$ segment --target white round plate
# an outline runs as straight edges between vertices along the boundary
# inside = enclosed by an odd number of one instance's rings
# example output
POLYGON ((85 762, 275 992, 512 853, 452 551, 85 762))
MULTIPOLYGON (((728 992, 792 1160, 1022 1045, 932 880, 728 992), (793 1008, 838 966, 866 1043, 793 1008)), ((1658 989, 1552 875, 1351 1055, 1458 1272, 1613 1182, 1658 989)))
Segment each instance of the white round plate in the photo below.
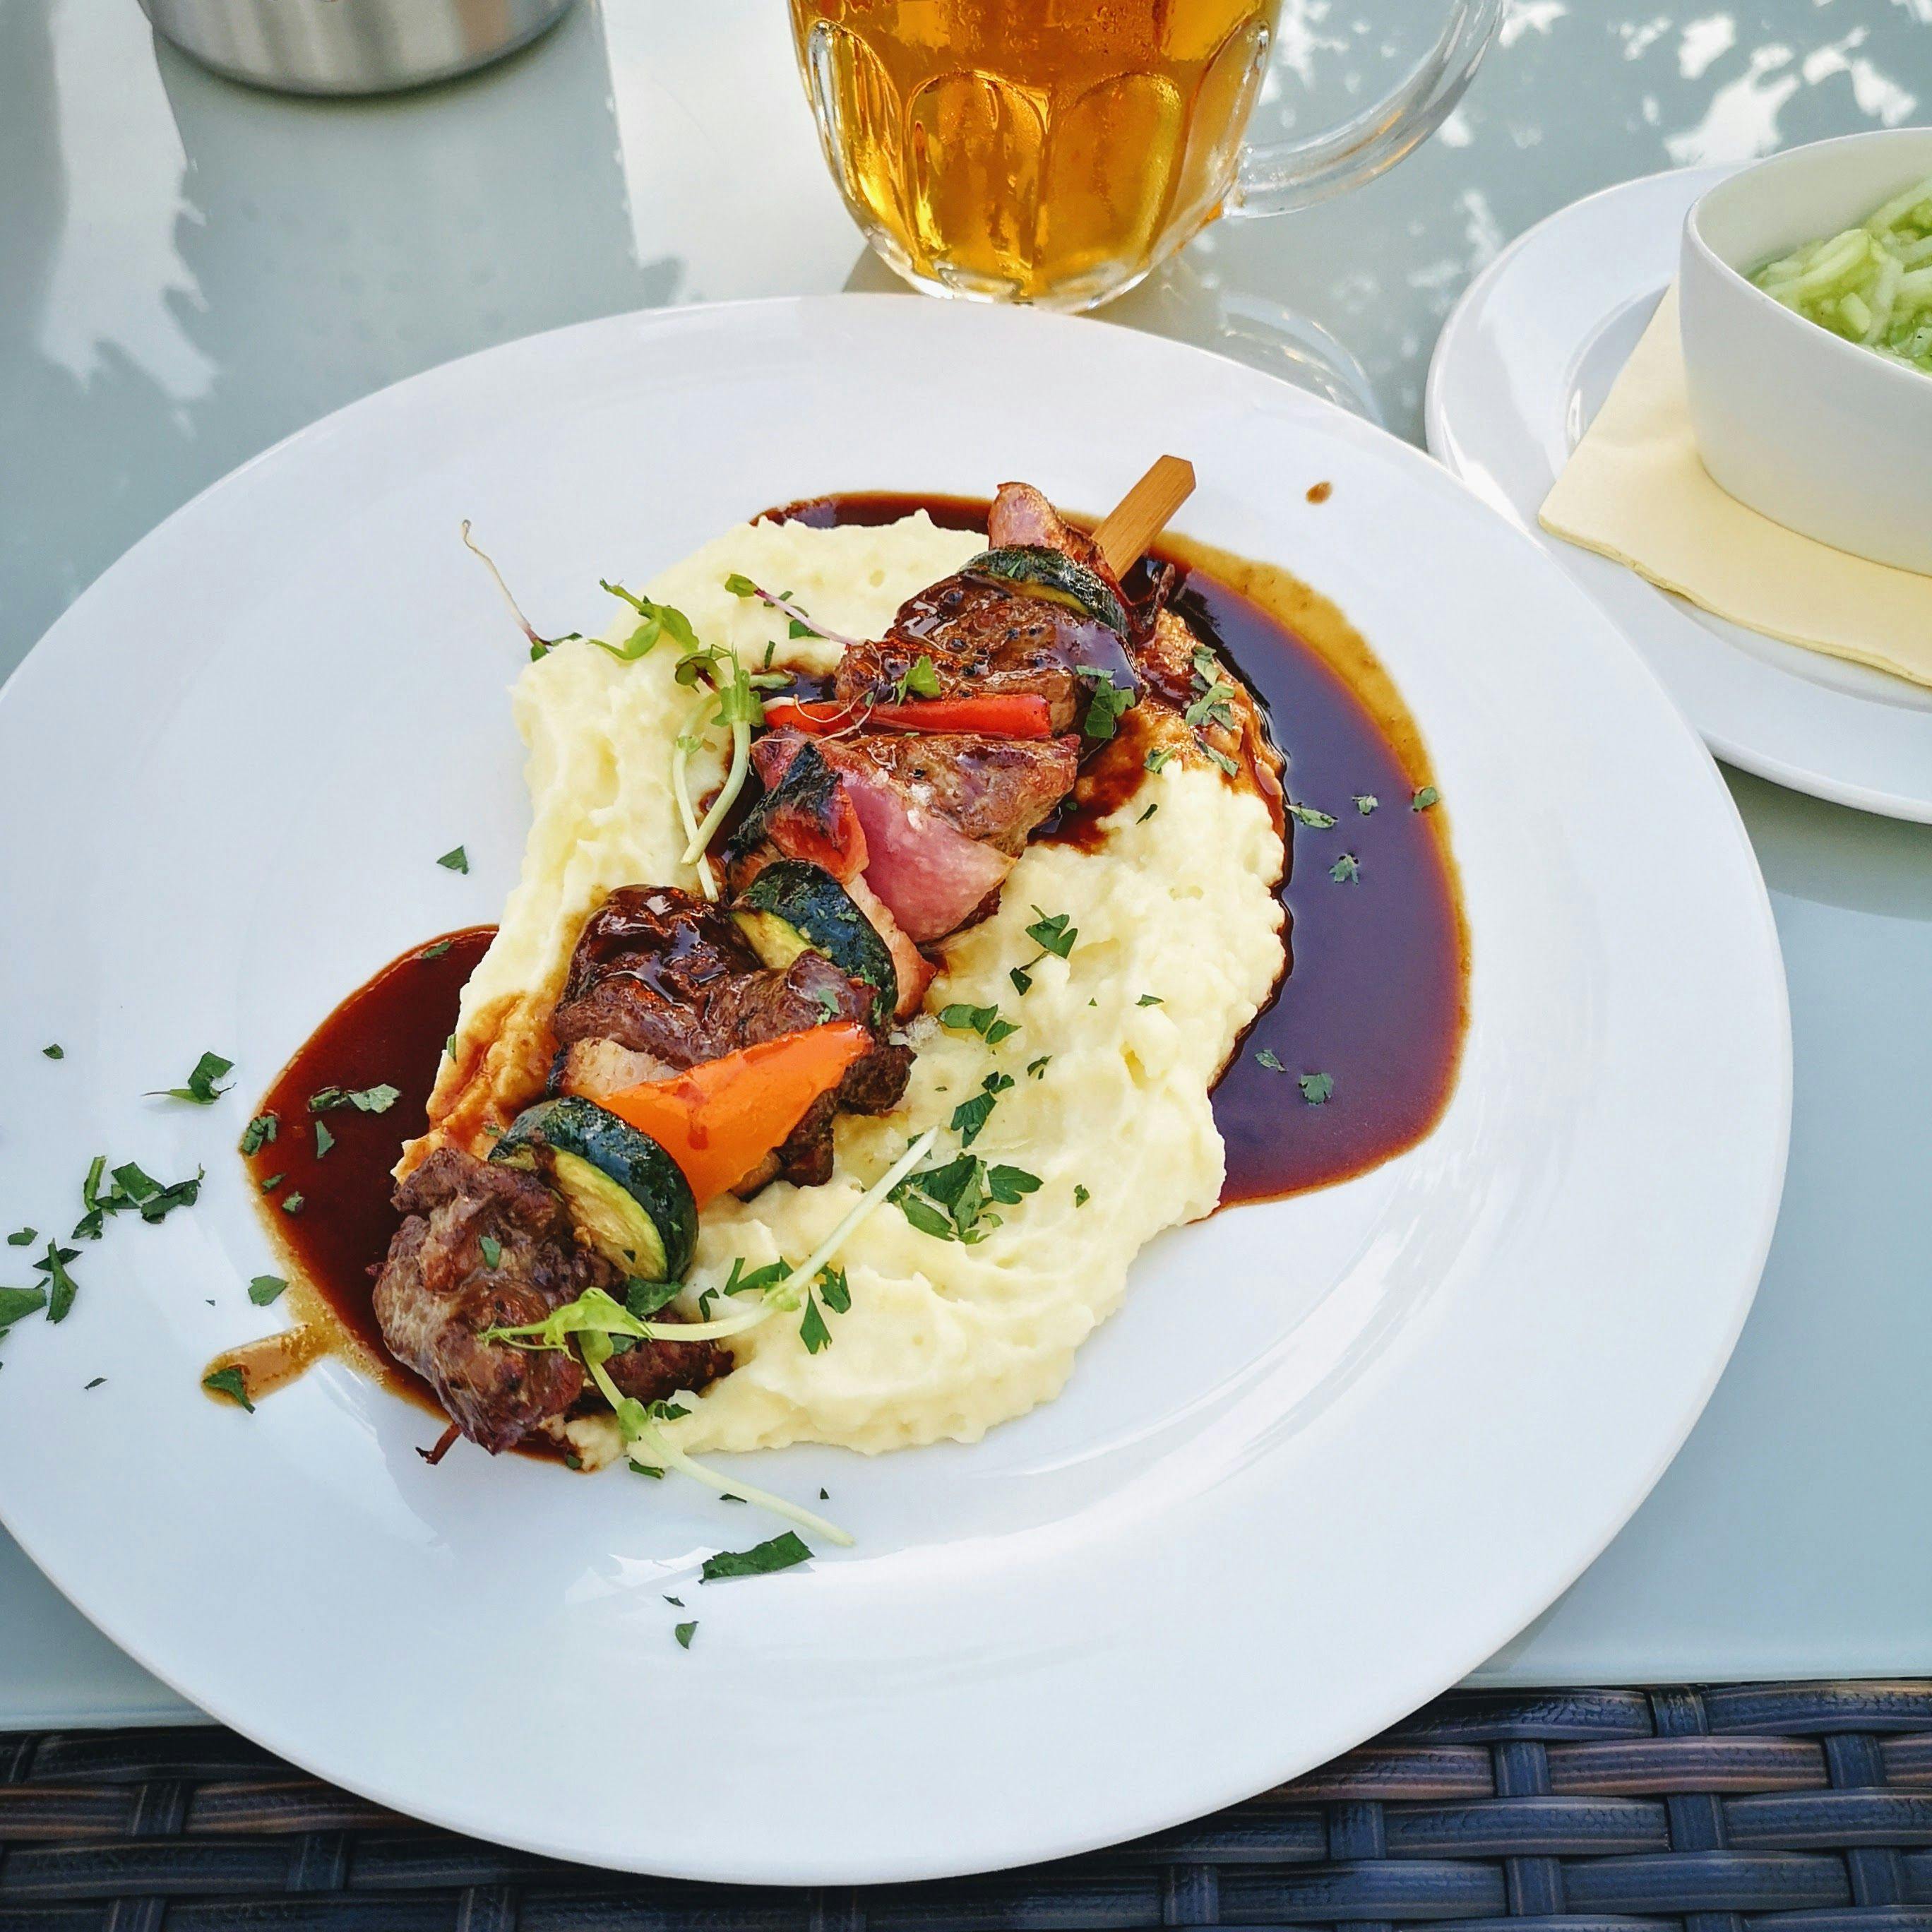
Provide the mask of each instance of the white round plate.
POLYGON ((1076 1852, 1230 1803, 1352 1744, 1460 1678, 1552 1600, 1627 1519, 1684 1438, 1727 1357, 1757 1281, 1779 1196, 1789 1117, 1788 1021, 1773 926, 1752 854, 1714 767, 1650 674, 1560 570, 1418 451, 1253 370, 1169 342, 1092 322, 891 297, 788 302, 614 317, 488 351, 363 400, 266 454, 178 512, 78 600, 0 696, 0 1107, 7 1222, 64 1227, 92 1154, 209 1176, 201 1204, 152 1228, 124 1216, 74 1264, 81 1295, 64 1325, 28 1322, 8 1340, 0 1415, 0 1514, 34 1560, 110 1636, 211 1714, 324 1778, 460 1831, 609 1866, 741 1882, 861 1882, 953 1874, 1076 1852), (1473 937, 1472 1021, 1460 1083, 1440 1126, 1412 1153, 1344 1186, 1223 1215, 1156 1243, 1060 1400, 984 1440, 874 1459, 803 1449, 759 1459, 757 1480, 802 1497, 824 1486, 858 1546, 775 1576, 700 1586, 698 1562, 775 1527, 682 1486, 460 1454, 428 1468, 423 1413, 332 1365, 244 1415, 197 1389, 212 1352, 274 1324, 242 1292, 272 1258, 232 1148, 254 1095, 341 994, 425 934, 494 916, 518 866, 526 810, 505 688, 522 650, 455 528, 470 515, 539 622, 563 628, 595 611, 598 574, 642 578, 763 504, 842 488, 984 491, 1011 476, 1095 509, 1165 449, 1189 454, 1202 477, 1184 530, 1294 568, 1339 601, 1374 642, 1425 726, 1453 826, 1473 937), (144 1099, 214 1048, 238 1062, 234 1090, 211 1109, 144 1099), (460 839, 467 878, 434 863, 460 839))
POLYGON ((1445 325, 1432 360, 1425 409, 1428 447, 1443 464, 1536 539, 1591 595, 1645 656, 1719 758, 1776 782, 1830 800, 1895 818, 1932 821, 1932 691, 1869 668, 1807 651, 1711 616, 1617 563, 1543 532, 1537 515, 1558 472, 1604 401, 1676 273, 1683 221, 1696 200, 1736 169, 1722 166, 1666 172, 1610 188, 1564 209, 1522 236, 1473 282, 1445 325))

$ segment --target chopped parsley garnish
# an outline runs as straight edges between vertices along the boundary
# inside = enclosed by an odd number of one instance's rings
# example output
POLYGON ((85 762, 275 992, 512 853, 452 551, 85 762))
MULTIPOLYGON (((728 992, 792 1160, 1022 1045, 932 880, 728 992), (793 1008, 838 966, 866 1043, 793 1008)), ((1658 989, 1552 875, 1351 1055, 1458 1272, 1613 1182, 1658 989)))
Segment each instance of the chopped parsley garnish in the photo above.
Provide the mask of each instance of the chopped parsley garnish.
POLYGON ((1232 756, 1216 747, 1202 742, 1199 747, 1204 754, 1230 778, 1238 778, 1240 767, 1232 756))
POLYGON ((1288 801, 1285 808, 1289 815, 1299 822, 1313 830, 1325 830, 1333 827, 1337 822, 1334 815, 1302 803, 1288 801))
POLYGON ((800 1338, 808 1353, 814 1355, 831 1343, 831 1334, 819 1310, 816 1298, 808 1290, 800 1329, 800 1338))
POLYGON ((286 1214, 293 1215, 300 1213, 305 1204, 304 1196, 298 1192, 286 1195, 279 1204, 281 1210, 286 1214))
POLYGON ((14 1324, 47 1306, 46 1291, 40 1288, 26 1288, 0 1287, 0 1336, 14 1324))
POLYGON ((688 1651, 694 1634, 699 1625, 695 1619, 677 1623, 674 1628, 674 1637, 681 1648, 688 1651))
POLYGON ((335 1086, 325 1087, 309 1096, 307 1105, 311 1115, 347 1106, 364 1113, 385 1114, 400 1096, 399 1089, 386 1083, 359 1090, 347 1090, 335 1086))
POLYGON ((221 1396, 253 1414, 255 1406, 249 1395, 243 1373, 238 1366, 230 1365, 212 1371, 202 1378, 201 1387, 212 1394, 221 1396))
POLYGON ((315 1122, 314 1152, 316 1158, 320 1159, 326 1155, 335 1142, 335 1137, 323 1120, 319 1119, 315 1122))
POLYGON ((97 1156, 91 1163, 81 1187, 84 1213, 72 1232, 72 1238, 100 1239, 106 1216, 134 1208, 145 1222, 158 1222, 176 1207, 194 1204, 206 1172, 200 1168, 194 1176, 164 1186, 146 1174, 136 1162, 128 1162, 112 1170, 112 1186, 103 1192, 102 1184, 106 1157, 97 1156))
POLYGON ((1098 743, 1110 740, 1116 734, 1119 718, 1137 703, 1138 693, 1132 687, 1114 685, 1110 674, 1105 668, 1079 664, 1074 668, 1076 676, 1088 681, 1092 692, 1082 728, 1084 735, 1098 743))
POLYGON ((448 952, 453 942, 447 938, 434 943, 422 950, 417 956, 419 960, 426 961, 441 957, 448 952))
MULTIPOLYGON (((680 1285, 674 1281, 650 1282, 633 1277, 626 1284, 623 1302, 628 1312, 641 1321, 661 1311, 677 1294, 680 1285)), ((493 1258, 488 1262, 492 1268, 498 1264, 493 1258)))
POLYGON ((286 1177, 285 1173, 279 1172, 262 1180, 260 1185, 260 1192, 265 1194, 271 1193, 284 1182, 286 1177))
POLYGON ((1336 859, 1329 868, 1329 876, 1335 883, 1358 883, 1361 875, 1361 868, 1354 854, 1344 852, 1336 859))
POLYGON ((668 1604, 675 1607, 682 1608, 686 1607, 682 1599, 674 1595, 666 1594, 662 1599, 668 1604))
POLYGON ((1331 1076, 1324 1072, 1298 1076, 1298 1084, 1305 1101, 1310 1105, 1320 1105, 1328 1101, 1333 1094, 1334 1084, 1331 1076))
POLYGON ((232 1070, 233 1062, 211 1052, 205 1052, 200 1055, 184 1086, 158 1090, 164 1096, 198 1105, 208 1106, 229 1089, 214 1084, 222 1076, 232 1070))
POLYGON ((1378 798, 1372 794, 1353 794, 1353 802, 1359 814, 1365 817, 1370 814, 1378 808, 1379 802, 1378 798))
POLYGON ((940 695, 940 686, 934 662, 928 655, 922 653, 892 686, 893 702, 903 704, 909 695, 934 699, 940 695))
POLYGON ((1019 1030, 1017 1024, 1001 1018, 997 1006, 973 1006, 956 1004, 943 1008, 938 1016, 940 1024, 948 1030, 976 1032, 993 1047, 1019 1030))
POLYGON ((1412 812, 1418 813, 1429 810, 1439 802, 1440 794, 1433 784, 1423 786, 1414 794, 1411 806, 1412 812))
POLYGON ((913 1226, 936 1238, 976 1245, 1003 1223, 1003 1217, 991 1210, 995 1206, 1012 1206, 1042 1185, 1038 1177, 1017 1167, 1003 1165, 990 1167, 978 1156, 964 1152, 939 1166, 914 1172, 894 1188, 890 1196, 913 1226))
POLYGON ((1142 1007, 1163 1005, 1165 1002, 1161 997, 1149 993, 1144 993, 1136 1000, 1136 1006, 1142 1007))
POLYGON ((470 868, 464 845, 460 844, 438 858, 436 862, 438 866, 455 872, 466 874, 470 868))
POLYGON ((1172 748, 1162 746, 1153 748, 1148 752, 1144 762, 1146 771, 1150 774, 1157 774, 1178 754, 1172 748))
POLYGON ((104 1376, 97 1376, 87 1382, 84 1386, 86 1391, 90 1391, 105 1384, 106 1378, 104 1376))
POLYGON ((1184 722, 1198 730, 1210 724, 1233 730, 1236 723, 1229 704, 1237 694, 1234 686, 1223 681, 1217 681, 1204 690, 1184 712, 1184 722))
POLYGON ((1023 996, 1030 990, 1033 982, 1031 975, 1024 968, 1016 967, 1010 970, 1009 978, 1018 994, 1023 996))
POLYGON ((956 1106, 950 1124, 952 1129, 961 1135, 962 1147, 970 1146, 985 1126, 1000 1094, 1012 1088, 1016 1083, 1010 1076, 998 1072, 985 1076, 980 1094, 956 1106))
POLYGON ((1078 928, 1070 927, 1068 914, 1063 912, 1048 916, 1036 904, 1032 908, 1038 916, 1035 922, 1025 928, 1026 934, 1047 952, 1064 959, 1068 958, 1078 936, 1078 928))
POLYGON ((648 598, 634 594, 622 586, 599 579, 601 589, 631 605, 643 620, 622 645, 614 645, 603 640, 592 640, 608 654, 621 661, 631 662, 644 656, 666 635, 682 649, 687 651, 698 648, 697 636, 687 616, 673 606, 657 604, 648 598))
POLYGON ((842 1314, 850 1311, 851 1298, 848 1280, 844 1270, 829 1264, 820 1270, 818 1286, 826 1305, 836 1313, 842 1314))
POLYGON ((664 1472, 663 1468, 639 1462, 634 1459, 627 1459, 627 1466, 632 1473, 656 1480, 662 1480, 664 1472))
POLYGON ((1258 1051, 1254 1056, 1258 1063, 1264 1068, 1276 1072, 1282 1072, 1286 1070, 1282 1063, 1271 1049, 1264 1047, 1258 1051))
POLYGON ((486 1234, 479 1238, 479 1249, 484 1265, 491 1270, 498 1268, 501 1263, 502 1252, 500 1243, 494 1237, 486 1234))
POLYGON ((260 1150, 263 1145, 272 1143, 277 1139, 279 1130, 279 1119, 276 1114, 271 1110, 251 1118, 239 1140, 239 1151, 245 1156, 250 1156, 260 1150))
POLYGON ((701 1582, 777 1572, 812 1559, 813 1552, 795 1532, 788 1531, 742 1552, 721 1551, 706 1560, 700 1570, 701 1582))
POLYGON ((264 1307, 272 1305, 286 1292, 288 1284, 285 1279, 271 1274, 254 1276, 248 1286, 248 1298, 254 1306, 264 1307))
POLYGON ((1159 809, 1159 801, 1155 801, 1148 805, 1136 820, 1136 824, 1144 824, 1154 815, 1159 809))
POLYGON ((40 1049, 44 1056, 52 1060, 60 1060, 64 1058, 64 1048, 58 1043, 51 1043, 40 1049))
POLYGON ((26 1226, 10 1234, 6 1238, 8 1246, 22 1246, 30 1245, 37 1237, 37 1230, 31 1226, 26 1226))
POLYGON ((1034 1078, 1042 1078, 1052 1055, 1042 1055, 1028 1064, 1025 1070, 1028 1076, 1034 1078))
POLYGON ((1084 1185, 1076 1184, 1074 1190, 1074 1201, 1076 1208, 1082 1208, 1092 1198, 1090 1192, 1084 1185))

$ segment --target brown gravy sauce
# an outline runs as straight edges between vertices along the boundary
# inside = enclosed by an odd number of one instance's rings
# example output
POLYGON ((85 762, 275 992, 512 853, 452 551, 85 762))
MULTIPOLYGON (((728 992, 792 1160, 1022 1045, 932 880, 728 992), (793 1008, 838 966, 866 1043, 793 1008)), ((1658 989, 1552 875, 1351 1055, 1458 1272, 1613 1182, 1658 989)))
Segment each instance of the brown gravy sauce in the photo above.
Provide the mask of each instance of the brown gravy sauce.
MULTIPOLYGON (((1452 1090, 1466 1024, 1467 943, 1443 808, 1412 812, 1411 798, 1430 778, 1421 736, 1384 670, 1336 608, 1285 572, 1177 539, 1156 553, 1185 574, 1172 604, 1217 648, 1262 700, 1287 764, 1288 798, 1335 814, 1332 830, 1286 825, 1285 972, 1275 998, 1235 1051, 1213 1096, 1228 1162, 1223 1204, 1286 1196, 1360 1174, 1412 1146, 1432 1129, 1452 1090), (1295 1075, 1328 1073, 1334 1097, 1319 1106, 1304 1100, 1295 1075), (1336 883, 1328 868, 1343 851, 1359 861, 1360 883, 1336 883), (1366 817, 1352 802, 1358 793, 1380 801, 1366 817)), ((427 1386, 384 1350, 370 1300, 373 1280, 396 1228, 391 1172, 403 1143, 426 1130, 428 1101, 465 983, 495 932, 487 926, 448 934, 398 956, 341 1002, 292 1057, 256 1108, 278 1115, 278 1136, 246 1162, 256 1185, 284 1176, 260 1201, 288 1276, 296 1327, 223 1354, 209 1367, 239 1366, 254 1399, 286 1384, 326 1354, 340 1354, 441 1418, 427 1386), (318 1159, 308 1097, 327 1086, 358 1090, 385 1083, 400 1094, 382 1114, 336 1107, 323 1115, 334 1143, 318 1159), (279 1204, 298 1193, 301 1211, 286 1214, 279 1204)), ((1144 772, 1135 712, 1127 712, 1117 742, 1088 762, 1076 798, 1046 836, 1094 843, 1099 822, 1133 795, 1144 772)), ((817 526, 888 524, 922 508, 946 528, 984 530, 985 500, 867 493, 811 499, 765 513, 817 526)))

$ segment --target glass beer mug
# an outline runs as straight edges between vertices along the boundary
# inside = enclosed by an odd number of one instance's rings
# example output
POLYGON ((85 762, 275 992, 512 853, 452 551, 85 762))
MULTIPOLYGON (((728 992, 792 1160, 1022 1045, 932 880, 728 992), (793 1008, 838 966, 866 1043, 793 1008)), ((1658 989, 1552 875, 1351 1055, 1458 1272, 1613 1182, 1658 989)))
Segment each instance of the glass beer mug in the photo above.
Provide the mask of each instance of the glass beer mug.
POLYGON ((1396 94, 1339 128, 1310 138, 1244 150, 1240 142, 1275 40, 1282 0, 790 0, 798 56, 826 158, 855 219, 879 255, 914 285, 937 292, 1082 310, 1125 291, 1218 214, 1268 214, 1303 206, 1368 179, 1409 153, 1453 108, 1482 56, 1504 0, 1454 0, 1443 36, 1418 72, 1396 94))

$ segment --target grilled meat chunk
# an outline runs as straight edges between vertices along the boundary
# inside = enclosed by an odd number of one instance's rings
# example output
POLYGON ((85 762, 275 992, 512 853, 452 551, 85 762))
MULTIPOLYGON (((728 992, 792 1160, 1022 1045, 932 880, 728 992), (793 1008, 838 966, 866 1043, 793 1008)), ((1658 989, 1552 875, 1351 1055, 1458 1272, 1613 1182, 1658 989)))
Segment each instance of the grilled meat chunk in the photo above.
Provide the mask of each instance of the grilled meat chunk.
POLYGON ((1080 742, 1075 736, 1042 740, 1013 740, 976 734, 909 734, 877 732, 842 741, 835 755, 864 759, 916 806, 940 815, 967 836, 1016 857, 1023 850, 1028 836, 1072 788, 1079 761, 1080 742))
MULTIPOLYGON (((568 1214, 558 1196, 533 1174, 485 1162, 448 1146, 433 1154, 397 1188, 394 1204, 404 1216, 374 1286, 374 1307, 389 1352, 430 1383, 444 1408, 466 1436, 494 1454, 513 1446, 542 1425, 568 1412, 584 1391, 584 1371, 573 1356, 556 1351, 529 1351, 481 1339, 488 1328, 536 1323, 592 1286, 620 1289, 615 1270, 597 1254, 577 1246, 568 1214), (482 1244, 487 1237, 495 1244, 496 1265, 486 1262, 482 1244)), ((713 1344, 650 1343, 653 1374, 676 1388, 700 1388, 730 1369, 730 1357, 713 1344)))
MULTIPOLYGON (((870 1024, 874 995, 814 950, 802 952, 783 970, 765 968, 727 912, 677 889, 629 886, 613 892, 585 924, 551 1025, 563 1052, 560 1079, 564 1089, 596 1098, 642 1081, 659 1078, 750 1046, 838 1020, 870 1024)), ((910 1048, 879 1040, 848 1069, 838 1087, 809 1110, 766 1163, 737 1184, 747 1195, 774 1177, 808 1184, 830 1175, 832 1119, 840 1112, 887 1113, 902 1095, 914 1058, 910 1048)))
POLYGON ((901 607, 884 640, 848 648, 834 674, 834 694, 860 717, 866 705, 894 701, 902 681, 925 658, 943 696, 1034 694, 1045 699, 1054 733, 1072 730, 1087 708, 1083 672, 1131 686, 1134 670, 1120 635, 1106 624, 1005 580, 976 572, 970 568, 920 592, 901 607))
POLYGON ((914 942, 936 939, 961 927, 1001 884, 1014 862, 1014 855, 968 835, 893 769, 891 760, 937 740, 922 735, 890 734, 898 749, 875 758, 865 739, 811 741, 796 731, 780 730, 766 734, 754 746, 754 761, 772 796, 782 796, 790 788, 792 771, 800 764, 831 772, 863 827, 864 883, 914 942))

